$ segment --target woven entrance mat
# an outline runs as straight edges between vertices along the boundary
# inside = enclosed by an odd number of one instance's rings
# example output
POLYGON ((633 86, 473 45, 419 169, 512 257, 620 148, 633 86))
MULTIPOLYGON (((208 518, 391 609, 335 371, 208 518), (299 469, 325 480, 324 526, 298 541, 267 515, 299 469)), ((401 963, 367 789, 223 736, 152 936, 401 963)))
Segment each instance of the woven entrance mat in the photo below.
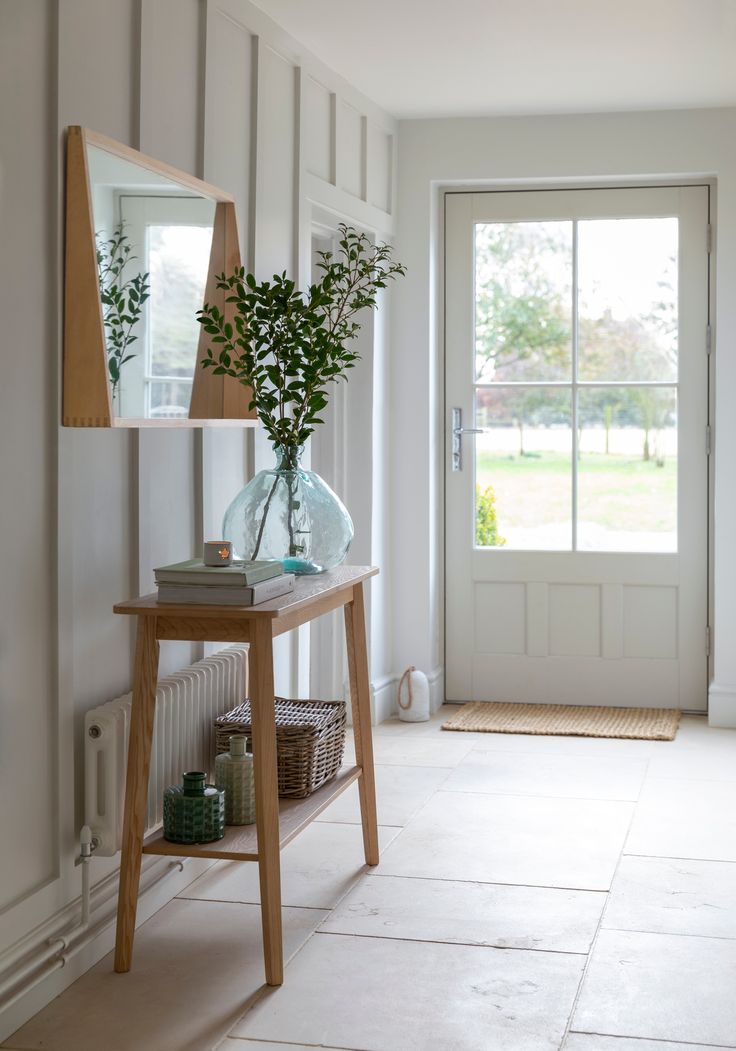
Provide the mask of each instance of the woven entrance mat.
POLYGON ((542 735, 556 735, 673 741, 682 713, 678 710, 641 709, 490 702, 473 702, 464 705, 441 726, 445 730, 542 735))

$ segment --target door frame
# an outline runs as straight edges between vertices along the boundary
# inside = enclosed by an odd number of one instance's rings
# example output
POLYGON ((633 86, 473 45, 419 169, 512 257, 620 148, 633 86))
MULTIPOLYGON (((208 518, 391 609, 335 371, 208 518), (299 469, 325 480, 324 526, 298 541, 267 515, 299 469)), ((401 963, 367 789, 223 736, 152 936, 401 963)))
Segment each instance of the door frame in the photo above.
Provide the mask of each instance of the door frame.
MULTIPOLYGON (((715 357, 717 350, 715 287, 717 232, 717 180, 713 177, 666 177, 649 179, 635 177, 630 179, 579 180, 575 179, 485 182, 477 180, 451 183, 437 182, 434 187, 437 219, 434 263, 436 278, 434 284, 437 297, 436 327, 439 362, 435 428, 443 458, 437 472, 441 502, 438 509, 439 551, 439 607, 441 622, 438 626, 442 647, 441 659, 444 672, 447 660, 447 596, 446 580, 448 559, 446 529, 447 478, 450 468, 450 415, 446 397, 447 351, 446 300, 447 290, 447 195, 483 193, 513 193, 564 190, 605 190, 670 188, 700 186, 706 188, 708 201, 707 290, 707 316, 709 339, 707 358, 707 395, 706 416, 710 437, 706 487, 706 603, 709 638, 706 656, 705 710, 693 713, 708 717, 710 688, 714 672, 714 507, 716 451, 715 434, 715 357)), ((446 700, 446 675, 443 675, 443 703, 456 704, 460 702, 446 700)))

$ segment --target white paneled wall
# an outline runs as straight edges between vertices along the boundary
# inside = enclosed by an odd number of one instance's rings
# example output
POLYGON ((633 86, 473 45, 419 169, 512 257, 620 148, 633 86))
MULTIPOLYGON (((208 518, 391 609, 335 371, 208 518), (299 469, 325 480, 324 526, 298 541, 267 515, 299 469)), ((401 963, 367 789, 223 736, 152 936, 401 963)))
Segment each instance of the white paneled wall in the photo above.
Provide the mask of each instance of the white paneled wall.
POLYGON ((339 186, 353 197, 365 199, 365 173, 364 164, 365 152, 363 142, 363 117, 357 109, 345 101, 341 101, 337 111, 337 126, 341 144, 339 155, 339 186))
POLYGON ((308 133, 305 138, 303 163, 305 170, 325 182, 335 183, 335 154, 333 148, 335 121, 335 95, 324 85, 307 74, 302 79, 302 108, 305 115, 308 133))
MULTIPOLYGON (((241 429, 108 431, 62 429, 59 425, 63 208, 63 130, 68 123, 89 126, 221 186, 235 195, 244 262, 264 277, 283 269, 301 281, 308 279, 313 210, 360 226, 382 238, 391 237, 395 123, 287 36, 247 0, 19 0, 0 4, 0 195, 3 341, 0 428, 2 558, 0 572, 0 794, 18 799, 17 808, 3 808, 2 841, 16 847, 0 851, 0 971, 3 951, 42 925, 51 933, 57 915, 80 893, 74 861, 81 814, 83 712, 130 688, 133 640, 130 619, 112 615, 112 603, 152 586, 153 565, 193 555, 204 536, 218 532, 225 506, 255 468, 271 460, 266 443, 241 429)), ((370 401, 373 389, 385 383, 385 346, 374 356, 369 346, 362 391, 352 380, 350 409, 360 421, 360 442, 350 441, 350 418, 333 440, 363 467, 374 444, 385 459, 385 419, 370 401)), ((0 1019, 0 1039, 92 962, 95 952, 67 967, 0 1019)), ((309 688, 308 635, 282 642, 278 677, 281 688, 309 688)), ((370 505, 356 490, 356 550, 365 561, 382 555, 370 505)), ((181 643, 162 646, 162 671, 174 670, 197 656, 197 647, 181 643)), ((380 681, 391 670, 383 618, 373 605, 372 622, 380 624, 374 677, 380 681)), ((98 859, 93 877, 109 876, 115 863, 98 859)))
POLYGON ((58 849, 56 833, 55 574, 55 466, 57 378, 53 347, 58 302, 55 276, 57 200, 46 181, 56 159, 48 133, 52 46, 47 28, 51 5, 31 4, 23 19, 13 19, 7 5, 0 7, 0 38, 4 43, 0 75, 0 119, 3 135, 0 156, 0 224, 3 246, 28 244, 28 254, 0 250, 0 314, 2 318, 2 375, 0 379, 0 540, 3 551, 0 563, 0 788, 3 800, 17 799, 22 805, 4 808, 3 841, 18 848, 0 852, 0 933, 4 929, 2 911, 58 874, 58 849), (10 143, 23 144, 23 167, 9 163, 10 143), (37 758, 31 764, 22 752, 31 742, 37 758), (43 835, 26 835, 27 827, 40 824, 43 835), (25 131, 30 124, 40 131, 30 138, 25 131), (28 65, 26 57, 36 51, 36 61, 28 65))
POLYGON ((185 171, 203 178, 204 102, 203 93, 205 56, 202 48, 205 10, 199 0, 157 0, 150 2, 144 1, 140 7, 139 49, 140 53, 138 122, 139 132, 138 148, 185 171))
POLYGON ((255 80, 257 40, 243 21, 237 21, 216 4, 208 4, 206 24, 207 53, 210 61, 205 62, 204 123, 204 178, 216 185, 228 188, 235 198, 237 219, 244 265, 251 269, 253 265, 254 200, 251 191, 254 182, 255 154, 253 147, 257 85, 255 80))
POLYGON ((297 246, 296 199, 297 174, 295 162, 296 146, 298 73, 293 64, 268 45, 260 44, 258 51, 258 102, 257 135, 258 166, 256 198, 258 202, 255 218, 255 266, 259 280, 285 269, 290 277, 296 277, 296 250, 297 246))

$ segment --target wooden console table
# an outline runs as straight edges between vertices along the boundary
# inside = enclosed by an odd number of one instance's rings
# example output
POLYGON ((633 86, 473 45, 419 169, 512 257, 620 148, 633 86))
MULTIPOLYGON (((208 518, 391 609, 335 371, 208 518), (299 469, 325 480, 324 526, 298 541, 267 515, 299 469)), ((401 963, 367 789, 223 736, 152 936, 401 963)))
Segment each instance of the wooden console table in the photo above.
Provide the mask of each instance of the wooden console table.
POLYGON ((131 965, 142 853, 150 854, 258 861, 266 982, 274 987, 283 983, 283 960, 281 908, 280 850, 352 783, 358 780, 365 860, 369 866, 379 862, 364 605, 363 582, 379 571, 371 567, 341 567, 328 573, 298 578, 293 592, 257 606, 238 607, 159 604, 154 594, 115 605, 114 613, 138 616, 137 638, 126 786, 115 958, 115 971, 127 972, 131 965), (224 838, 213 843, 188 845, 168 843, 160 833, 143 843, 159 657, 159 640, 250 642, 249 671, 256 806, 256 826, 227 826, 224 838), (356 766, 342 769, 336 778, 303 800, 278 800, 272 638, 342 606, 344 610, 356 756, 356 766))

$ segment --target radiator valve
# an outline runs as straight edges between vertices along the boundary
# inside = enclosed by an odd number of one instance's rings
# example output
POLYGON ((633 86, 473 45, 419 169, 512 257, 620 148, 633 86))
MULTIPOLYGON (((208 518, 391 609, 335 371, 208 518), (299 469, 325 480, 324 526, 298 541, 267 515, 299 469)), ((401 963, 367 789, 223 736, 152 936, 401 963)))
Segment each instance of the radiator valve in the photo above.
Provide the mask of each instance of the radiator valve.
POLYGON ((91 857, 93 852, 97 845, 92 835, 92 831, 88 825, 84 825, 81 830, 80 837, 80 855, 82 859, 91 857))

